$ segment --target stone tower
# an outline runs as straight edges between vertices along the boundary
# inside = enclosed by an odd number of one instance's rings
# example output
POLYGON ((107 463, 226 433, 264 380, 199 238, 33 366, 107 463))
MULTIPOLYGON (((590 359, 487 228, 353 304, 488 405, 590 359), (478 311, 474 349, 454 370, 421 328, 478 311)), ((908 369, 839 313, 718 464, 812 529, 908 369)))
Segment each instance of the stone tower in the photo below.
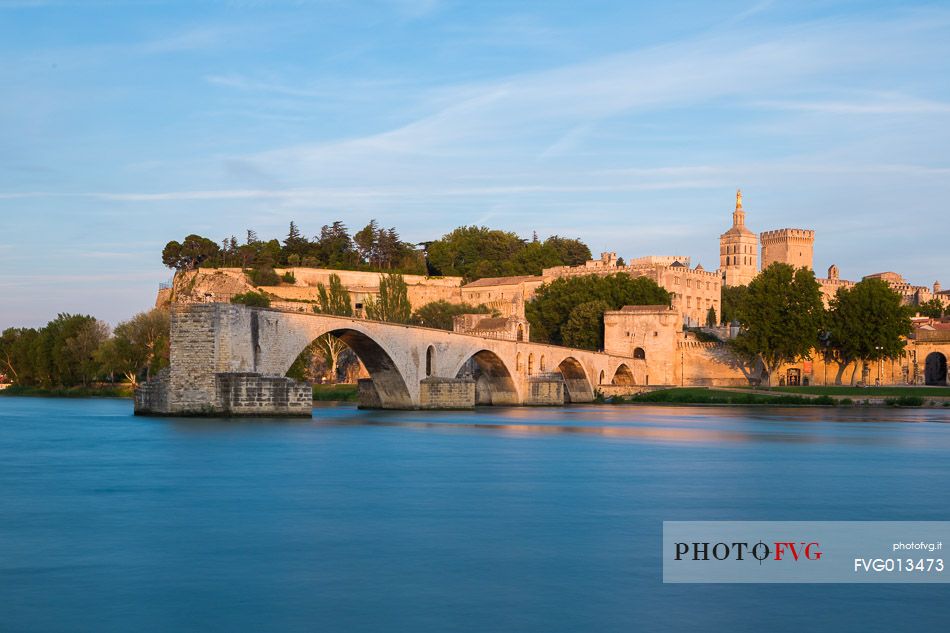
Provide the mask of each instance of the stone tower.
POLYGON ((762 246, 762 265, 763 269, 775 262, 780 262, 789 264, 796 268, 806 268, 810 270, 813 268, 813 260, 814 230, 784 228, 761 233, 760 238, 762 246))
POLYGON ((720 271, 724 285, 729 286, 747 285, 756 275, 758 271, 758 237, 745 226, 745 215, 742 205, 742 197, 741 190, 737 190, 736 197, 736 205, 733 214, 733 223, 731 228, 720 236, 720 271))

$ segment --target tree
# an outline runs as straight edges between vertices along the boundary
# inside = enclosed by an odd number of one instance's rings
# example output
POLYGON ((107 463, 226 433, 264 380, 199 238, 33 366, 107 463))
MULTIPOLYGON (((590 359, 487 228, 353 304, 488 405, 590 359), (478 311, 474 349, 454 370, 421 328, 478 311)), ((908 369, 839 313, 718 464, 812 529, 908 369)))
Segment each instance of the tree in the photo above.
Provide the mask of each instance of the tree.
POLYGON ((245 293, 234 295, 231 299, 231 303, 238 304, 242 304, 251 307, 269 307, 271 302, 269 297, 266 293, 260 292, 250 291, 245 293))
POLYGON ((128 321, 118 325, 114 333, 114 337, 127 340, 130 345, 141 351, 142 357, 142 363, 138 369, 140 373, 144 370, 146 380, 150 379, 152 374, 169 365, 170 317, 169 312, 165 309, 156 308, 147 312, 139 313, 128 321))
POLYGON ((531 324, 531 337, 533 341, 564 344, 562 329, 567 322, 574 308, 584 303, 600 300, 607 304, 610 309, 618 309, 626 305, 670 305, 670 294, 647 277, 632 278, 626 272, 603 276, 591 275, 559 278, 538 288, 533 299, 526 303, 526 315, 531 324))
POLYGON ((365 305, 366 315, 369 319, 399 323, 409 323, 411 318, 411 306, 408 299, 408 287, 402 276, 398 274, 382 274, 380 278, 378 299, 368 300, 365 305))
POLYGON ((351 268, 356 266, 358 262, 358 256, 344 222, 336 221, 329 225, 324 225, 315 243, 314 254, 316 260, 321 265, 333 268, 351 268))
POLYGON ((182 243, 173 240, 167 243, 162 253, 162 261, 167 267, 179 270, 186 270, 198 268, 203 262, 216 259, 220 254, 222 248, 214 241, 195 234, 186 237, 182 243))
POLYGON ((563 238, 557 235, 553 235, 544 241, 544 246, 551 249, 557 254, 559 261, 559 265, 575 266, 583 264, 592 258, 591 252, 588 246, 578 239, 563 238))
POLYGON ((374 218, 367 225, 353 236, 353 241, 356 245, 360 260, 373 265, 377 254, 377 248, 379 229, 378 224, 374 218))
POLYGON ((716 315, 715 308, 710 307, 707 313, 706 322, 706 326, 711 328, 715 327, 718 323, 716 315))
POLYGON ((932 297, 929 301, 921 303, 912 310, 922 315, 933 318, 942 318, 947 311, 942 301, 937 297, 932 297))
POLYGON ((564 344, 571 347, 596 351, 603 349, 604 339, 604 313, 612 308, 609 304, 601 299, 578 304, 572 309, 568 318, 561 331, 564 344))
MULTIPOLYGON (((329 278, 329 288, 322 283, 318 283, 318 298, 319 304, 312 309, 318 313, 349 317, 353 315, 353 311, 349 293, 343 285, 339 276, 332 273, 329 278)), ((328 376, 331 380, 335 380, 339 359, 348 347, 338 338, 328 333, 317 338, 306 351, 311 357, 315 353, 320 354, 325 360, 328 376)))
POLYGON ((24 339, 28 347, 18 346, 14 353, 17 363, 24 367, 28 364, 30 369, 26 375, 21 369, 17 369, 17 383, 22 384, 31 384, 45 387, 86 385, 94 379, 99 371, 95 356, 96 351, 109 335, 108 325, 90 316, 82 315, 60 314, 43 328, 24 339))
POLYGON ((453 321, 454 317, 463 314, 486 314, 491 313, 490 309, 483 305, 474 306, 466 303, 455 304, 442 300, 428 303, 417 309, 413 314, 411 322, 416 325, 452 331, 454 326, 453 321))
POLYGON ((764 368, 769 386, 772 373, 782 364, 801 358, 810 358, 810 353, 818 344, 824 313, 819 284, 810 270, 803 268, 796 270, 791 265, 775 262, 765 269, 749 284, 747 294, 738 308, 737 316, 742 328, 737 338, 732 341, 734 351, 750 365, 758 361, 764 368))
POLYGON ((25 385, 33 384, 34 373, 33 359, 30 352, 34 341, 38 335, 37 330, 32 328, 9 328, 0 333, 0 373, 6 376, 7 380, 16 384, 25 385))
POLYGON ((738 319, 737 315, 738 309, 748 292, 747 286, 723 286, 721 288, 721 322, 726 325, 736 322, 738 319))
POLYGON ((440 275, 450 275, 461 276, 468 280, 489 276, 498 276, 519 274, 513 264, 515 256, 525 247, 525 242, 514 233, 491 229, 484 227, 460 227, 430 244, 428 248, 428 256, 430 264, 440 275))
MULTIPOLYGON (((823 350, 826 359, 836 363, 838 367, 835 383, 840 385, 844 371, 852 362, 859 361, 866 372, 869 362, 900 357, 906 343, 906 337, 911 332, 911 322, 901 304, 901 296, 891 288, 887 282, 877 278, 867 278, 850 288, 840 288, 832 300, 828 311, 823 350)), ((857 366, 851 377, 851 383, 855 382, 857 366)))
POLYGON ((515 274, 538 275, 542 273, 543 269, 562 265, 562 260, 557 250, 551 246, 537 241, 532 241, 523 246, 514 257, 511 263, 513 267, 512 272, 515 274))
POLYGON ((289 226, 288 235, 284 241, 284 246, 281 250, 281 261, 287 262, 291 256, 296 256, 298 261, 306 255, 311 246, 310 242, 304 237, 296 225, 294 221, 291 221, 289 226))
POLYGON ((461 276, 469 281, 488 276, 538 275, 545 268, 557 266, 582 264, 590 258, 590 249, 578 240, 552 236, 543 242, 539 241, 535 232, 531 241, 524 240, 514 233, 475 226, 457 228, 440 239, 427 244, 428 264, 435 274, 461 276))
POLYGON ((317 285, 319 308, 315 307, 314 311, 320 313, 341 316, 353 316, 353 311, 349 292, 343 285, 339 276, 335 274, 331 274, 328 279, 329 283, 329 288, 321 282, 317 285))

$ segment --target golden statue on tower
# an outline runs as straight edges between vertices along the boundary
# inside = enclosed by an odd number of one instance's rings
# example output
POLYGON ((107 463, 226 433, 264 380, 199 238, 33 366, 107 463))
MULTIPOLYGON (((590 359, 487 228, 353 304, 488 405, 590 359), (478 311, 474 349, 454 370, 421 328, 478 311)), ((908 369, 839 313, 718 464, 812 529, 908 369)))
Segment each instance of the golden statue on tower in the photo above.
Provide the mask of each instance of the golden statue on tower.
POLYGON ((736 196, 736 210, 741 210, 742 208, 742 196, 741 189, 737 189, 736 196))

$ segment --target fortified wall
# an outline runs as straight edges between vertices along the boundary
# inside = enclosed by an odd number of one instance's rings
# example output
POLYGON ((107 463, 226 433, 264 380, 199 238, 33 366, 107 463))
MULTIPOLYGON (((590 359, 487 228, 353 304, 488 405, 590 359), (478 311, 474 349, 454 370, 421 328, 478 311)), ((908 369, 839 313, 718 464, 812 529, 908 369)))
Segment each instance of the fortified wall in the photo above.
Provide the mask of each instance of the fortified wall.
MULTIPOLYGON (((277 304, 281 308, 308 310, 307 304, 318 303, 318 284, 329 285, 330 275, 337 275, 348 292, 355 310, 360 313, 365 303, 379 296, 380 273, 374 272, 303 268, 275 268, 277 275, 292 273, 296 281, 275 286, 254 286, 241 268, 224 268, 210 269, 202 268, 194 271, 181 271, 176 274, 171 288, 160 288, 156 304, 187 303, 229 302, 234 295, 255 291, 262 291, 276 298, 277 304)), ((461 277, 428 277, 417 275, 402 275, 408 287, 408 297, 412 306, 417 307, 439 300, 455 303, 462 303, 461 277)))

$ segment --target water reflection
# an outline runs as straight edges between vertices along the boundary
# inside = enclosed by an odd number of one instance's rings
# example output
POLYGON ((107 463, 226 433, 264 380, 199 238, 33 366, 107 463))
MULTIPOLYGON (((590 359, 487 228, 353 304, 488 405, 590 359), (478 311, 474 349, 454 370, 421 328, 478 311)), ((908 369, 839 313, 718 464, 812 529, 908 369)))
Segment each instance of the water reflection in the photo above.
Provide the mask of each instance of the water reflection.
POLYGON ((388 427, 433 430, 478 430, 514 435, 543 435, 570 434, 680 443, 754 442, 813 444, 832 443, 863 445, 915 440, 913 436, 896 438, 888 432, 889 425, 915 423, 947 423, 950 415, 939 410, 895 411, 880 409, 849 409, 845 410, 818 408, 758 409, 727 407, 634 407, 579 406, 553 409, 544 409, 520 407, 479 409, 474 411, 437 412, 355 412, 351 415, 336 415, 328 417, 315 410, 315 419, 325 424, 388 427), (869 425, 879 431, 874 433, 860 432, 854 425, 869 425))

